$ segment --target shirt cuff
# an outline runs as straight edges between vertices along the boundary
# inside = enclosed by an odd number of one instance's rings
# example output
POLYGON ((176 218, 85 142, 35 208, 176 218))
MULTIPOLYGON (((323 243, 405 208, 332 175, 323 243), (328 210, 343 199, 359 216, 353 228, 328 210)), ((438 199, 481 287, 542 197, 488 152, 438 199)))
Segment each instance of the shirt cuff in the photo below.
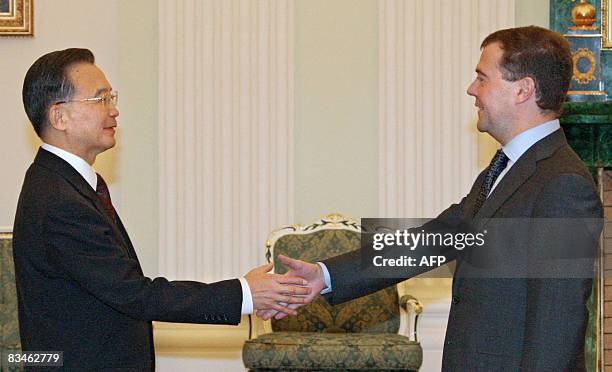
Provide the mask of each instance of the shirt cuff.
POLYGON ((242 302, 241 315, 248 315, 253 313, 253 304, 251 291, 248 282, 245 278, 242 277, 237 279, 240 281, 243 297, 242 302))
POLYGON ((328 270, 325 264, 321 262, 317 262, 317 263, 320 267, 323 273, 324 279, 326 286, 320 293, 321 295, 326 294, 332 292, 332 288, 330 275, 328 270))

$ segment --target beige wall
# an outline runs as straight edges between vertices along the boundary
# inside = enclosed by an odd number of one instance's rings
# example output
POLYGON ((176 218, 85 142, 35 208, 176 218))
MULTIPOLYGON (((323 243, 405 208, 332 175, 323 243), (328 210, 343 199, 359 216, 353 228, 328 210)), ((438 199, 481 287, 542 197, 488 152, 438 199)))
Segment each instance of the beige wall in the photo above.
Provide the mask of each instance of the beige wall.
POLYGON ((354 217, 376 216, 378 211, 378 48, 378 13, 376 0, 297 0, 296 4, 295 99, 296 114, 295 137, 295 222, 307 223, 325 213, 340 212, 354 217))
POLYGON ((535 25, 548 28, 549 24, 549 0, 515 0, 515 18, 516 26, 522 26, 535 25))
MULTIPOLYGON (((306 223, 326 212, 341 212, 354 217, 378 216, 378 9, 376 0, 296 0, 296 65, 295 84, 296 88, 295 169, 295 222, 306 223)), ((516 0, 516 25, 536 25, 548 27, 548 0, 516 0)))
POLYGON ((122 219, 128 230, 146 275, 156 276, 158 271, 158 118, 158 42, 157 1, 145 0, 128 0, 120 3, 119 25, 121 37, 118 45, 119 55, 119 69, 122 86, 120 102, 121 118, 120 116, 121 155, 118 174, 121 187, 122 198, 120 207, 122 219))

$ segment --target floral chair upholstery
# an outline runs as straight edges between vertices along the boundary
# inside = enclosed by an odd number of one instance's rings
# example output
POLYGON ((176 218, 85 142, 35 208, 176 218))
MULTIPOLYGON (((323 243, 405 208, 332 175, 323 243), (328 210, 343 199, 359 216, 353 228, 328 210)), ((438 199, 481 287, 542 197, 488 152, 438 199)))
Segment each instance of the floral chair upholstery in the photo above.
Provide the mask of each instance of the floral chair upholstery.
MULTIPOLYGON (((4 355, 11 352, 19 352, 21 348, 18 321, 17 304, 17 300, 14 265, 12 251, 12 233, 0 233, 0 355, 4 355)), ((0 367, 1 371, 20 371, 24 369, 20 367, 12 367, 8 368, 4 363, 4 357, 0 367)))
MULTIPOLYGON (((348 370, 355 371, 365 370, 390 371, 417 371, 422 363, 422 349, 417 339, 416 328, 418 316, 422 310, 421 304, 412 296, 406 295, 399 298, 396 285, 366 296, 333 307, 320 297, 308 305, 300 308, 298 316, 262 323, 252 326, 251 335, 255 337, 247 340, 243 348, 243 362, 250 371, 348 370), (407 330, 413 322, 413 330, 407 330)), ((338 214, 333 214, 304 227, 298 225, 284 228, 272 233, 267 242, 267 259, 275 262, 275 272, 283 274, 287 270, 275 261, 280 254, 310 262, 318 261, 360 248, 361 228, 357 222, 338 214)))

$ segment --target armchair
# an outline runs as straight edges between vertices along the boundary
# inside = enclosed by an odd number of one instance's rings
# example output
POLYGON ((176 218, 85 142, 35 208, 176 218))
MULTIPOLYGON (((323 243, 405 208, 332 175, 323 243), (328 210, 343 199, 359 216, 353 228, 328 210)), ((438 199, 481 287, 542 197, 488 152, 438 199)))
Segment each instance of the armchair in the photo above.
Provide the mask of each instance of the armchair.
MULTIPOLYGON (((243 347, 243 362, 249 371, 349 370, 353 371, 366 370, 384 371, 388 370, 417 371, 422 363, 422 350, 417 337, 417 319, 423 308, 418 300, 409 295, 399 297, 396 285, 366 296, 335 306, 330 305, 320 297, 308 305, 301 307, 297 316, 265 322, 252 323, 251 335, 243 347)), ((268 262, 275 262, 275 273, 287 272, 276 260, 279 254, 311 262, 318 261, 360 248, 360 236, 362 229, 358 222, 338 214, 331 214, 307 226, 296 225, 282 228, 271 233, 266 244, 268 262)))

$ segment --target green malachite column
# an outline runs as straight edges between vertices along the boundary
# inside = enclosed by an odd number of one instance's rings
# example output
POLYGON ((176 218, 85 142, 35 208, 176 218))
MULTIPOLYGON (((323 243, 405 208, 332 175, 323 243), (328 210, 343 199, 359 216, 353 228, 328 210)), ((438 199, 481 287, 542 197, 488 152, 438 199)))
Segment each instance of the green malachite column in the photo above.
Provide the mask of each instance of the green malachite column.
MULTIPOLYGON (((600 183, 599 170, 603 168, 612 168, 612 101, 594 103, 565 103, 563 115, 560 120, 569 143, 590 169, 595 179, 600 183)), ((597 359, 597 339, 601 326, 599 310, 602 299, 599 280, 594 280, 593 292, 588 302, 590 315, 586 339, 587 371, 596 371, 597 359)))
POLYGON ((560 120, 569 142, 572 147, 588 166, 592 169, 597 169, 603 167, 612 167, 612 101, 596 103, 566 103, 564 106, 564 111, 560 120))

